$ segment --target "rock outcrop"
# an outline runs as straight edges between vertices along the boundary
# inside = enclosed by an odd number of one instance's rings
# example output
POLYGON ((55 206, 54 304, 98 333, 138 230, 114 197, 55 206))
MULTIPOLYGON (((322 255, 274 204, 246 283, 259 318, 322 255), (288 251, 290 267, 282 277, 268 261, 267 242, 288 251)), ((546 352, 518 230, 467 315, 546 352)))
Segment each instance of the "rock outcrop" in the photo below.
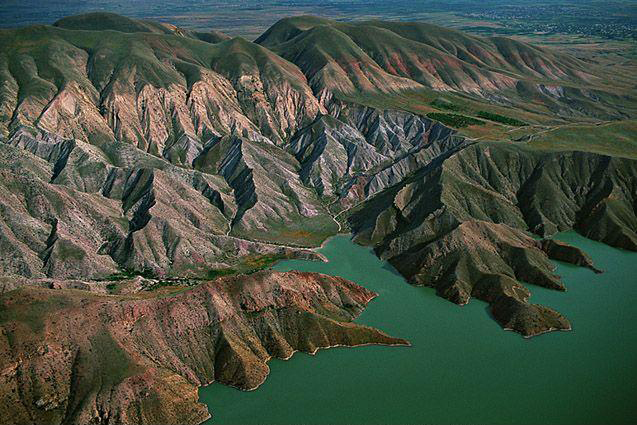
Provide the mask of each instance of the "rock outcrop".
POLYGON ((394 185, 410 173, 425 166, 437 157, 466 144, 464 138, 457 136, 455 131, 425 117, 398 110, 381 110, 341 101, 333 101, 329 115, 320 117, 311 125, 300 131, 291 141, 288 149, 301 163, 301 179, 308 185, 314 188, 320 196, 336 199, 343 206, 355 201, 360 201, 387 187, 394 185))

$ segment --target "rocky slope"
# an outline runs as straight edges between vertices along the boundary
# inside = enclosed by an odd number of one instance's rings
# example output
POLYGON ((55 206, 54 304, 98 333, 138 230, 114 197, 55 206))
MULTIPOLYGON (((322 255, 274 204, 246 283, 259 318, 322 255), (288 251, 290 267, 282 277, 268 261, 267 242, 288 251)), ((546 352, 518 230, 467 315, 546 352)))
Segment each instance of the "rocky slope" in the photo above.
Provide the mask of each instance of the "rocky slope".
MULTIPOLYGON (((123 268, 152 269, 159 274, 205 273, 207 269, 228 266, 239 252, 272 253, 270 244, 314 246, 339 229, 325 205, 337 199, 337 211, 397 182, 407 174, 465 142, 450 129, 427 118, 400 111, 384 111, 334 100, 327 115, 313 115, 322 108, 311 94, 297 94, 284 102, 275 98, 272 104, 292 115, 295 97, 305 96, 305 102, 314 105, 305 119, 310 123, 285 139, 274 135, 282 129, 280 120, 273 131, 259 126, 259 116, 267 111, 252 100, 241 105, 238 92, 233 93, 237 122, 222 123, 223 115, 219 109, 200 112, 195 102, 197 82, 192 83, 187 108, 154 108, 148 117, 153 120, 171 115, 169 128, 158 122, 147 122, 145 131, 132 128, 141 125, 145 112, 137 109, 145 90, 156 90, 152 83, 138 82, 138 97, 128 99, 133 105, 124 105, 132 121, 122 122, 120 113, 101 109, 102 115, 87 114, 97 105, 76 106, 71 120, 56 120, 56 128, 43 125, 42 117, 58 102, 55 94, 35 121, 23 122, 20 109, 35 102, 36 96, 25 96, 5 123, 8 134, 1 147, 7 176, 5 186, 32 180, 32 185, 19 188, 27 192, 17 197, 7 187, 2 204, 13 213, 3 218, 6 234, 2 250, 14 253, 3 261, 4 274, 74 278, 99 277, 123 268), (101 136, 83 131, 90 126, 104 129, 101 136), (183 130, 196 124, 209 129, 202 132, 183 130), (147 134, 131 141, 122 136, 130 130, 131 134, 147 134), (37 206, 27 205, 34 198, 42 200, 37 206), (75 204, 85 198, 86 207, 77 208, 75 204)), ((227 86, 221 85, 202 92, 201 102, 213 102, 227 86)), ((104 91, 119 97, 119 89, 105 85, 104 91)), ((303 75, 297 75, 294 84, 303 84, 303 75)), ((271 73, 273 64, 261 65, 271 73)), ((258 45, 246 50, 264 51, 258 45)), ((73 94, 68 102, 78 102, 73 94)), ((290 126, 301 126, 293 119, 290 126)), ((219 105, 228 106, 222 98, 219 105)))
POLYGON ((424 166, 433 159, 466 143, 464 139, 456 136, 455 131, 425 117, 397 110, 382 110, 339 101, 331 104, 330 115, 321 117, 298 133, 291 141, 289 148, 301 165, 300 179, 307 185, 315 189, 319 196, 336 199, 343 205, 364 199, 384 188, 395 184, 411 172, 424 166))
POLYGON ((348 219, 358 242, 374 245, 379 256, 393 264, 411 283, 435 287, 439 295, 459 304, 467 303, 472 296, 491 303, 494 316, 502 325, 528 336, 554 329, 569 329, 568 322, 552 310, 527 304, 529 293, 520 281, 559 290, 566 290, 558 277, 552 274, 551 258, 593 268, 590 258, 576 248, 548 239, 537 241, 529 237, 527 232, 546 237, 560 231, 575 229, 585 236, 624 249, 637 250, 637 161, 579 152, 547 153, 496 143, 467 146, 373 197, 354 209, 348 219))
MULTIPOLYGON (((106 193, 107 184, 119 186, 119 179, 133 168, 174 169, 189 181, 197 180, 196 186, 224 204, 226 222, 215 225, 245 237, 249 233, 256 239, 274 225, 323 228, 309 238, 309 245, 318 243, 336 228, 314 193, 301 183, 295 161, 284 150, 276 148, 324 110, 312 93, 299 69, 268 50, 239 38, 210 43, 169 31, 145 31, 150 24, 118 18, 100 20, 99 31, 86 29, 96 20, 89 16, 62 20, 57 27, 33 27, 0 33, 2 45, 9 47, 0 54, 1 105, 0 130, 10 144, 25 148, 53 163, 52 182, 67 184, 63 171, 70 155, 83 162, 83 175, 78 176, 77 163, 70 167, 80 191, 106 193), (194 168, 222 178, 210 177, 190 171, 194 168), (219 191, 224 190, 236 199, 230 202, 219 191), (80 150, 71 139, 86 143, 80 150), (113 29, 106 38, 100 31, 113 29)), ((271 232, 269 240, 286 243, 296 239, 283 234, 277 239, 271 232)))
POLYGON ((383 111, 340 102, 330 116, 322 116, 296 134, 283 150, 264 137, 258 140, 229 135, 210 139, 200 154, 178 164, 145 152, 128 144, 113 142, 96 145, 76 139, 67 139, 43 130, 20 127, 0 147, 7 178, 0 184, 6 186, 2 203, 9 213, 2 218, 6 231, 4 251, 20 253, 8 256, 3 263, 4 274, 74 278, 98 277, 112 273, 118 268, 153 269, 160 274, 182 274, 226 266, 237 259, 233 255, 247 250, 270 254, 275 248, 269 242, 297 245, 314 245, 339 229, 324 204, 335 201, 332 211, 346 208, 397 182, 410 173, 466 143, 451 130, 429 119, 401 111, 383 111), (54 267, 55 262, 69 261, 65 267, 54 267), (11 193, 15 185, 23 194, 11 193), (236 237, 246 238, 255 242, 239 241, 236 237), (57 247, 63 245, 69 248, 61 251, 57 247))
POLYGON ((296 272, 280 273, 266 271, 248 275, 221 278, 189 290, 161 296, 142 294, 123 296, 108 296, 70 289, 47 289, 27 286, 0 295, 0 412, 6 424, 111 423, 144 424, 197 424, 209 416, 205 406, 197 402, 197 387, 214 381, 244 389, 253 389, 262 383, 269 372, 267 361, 273 357, 288 359, 296 350, 314 354, 318 349, 337 345, 352 346, 367 344, 405 345, 405 340, 390 337, 375 329, 351 323, 375 294, 344 279, 317 274, 296 272))
POLYGON ((18 145, 0 144, 0 193, 2 213, 2 230, 0 248, 3 254, 0 262, 3 275, 68 278, 94 278, 107 276, 121 269, 152 270, 159 275, 205 275, 209 270, 232 266, 244 256, 250 254, 265 254, 292 257, 302 254, 303 250, 240 239, 227 235, 230 223, 238 209, 230 187, 221 177, 184 169, 163 163, 155 164, 155 159, 132 148, 123 151, 118 145, 118 152, 135 166, 116 167, 102 159, 91 146, 79 141, 59 141, 26 137, 12 139, 18 145), (73 147, 64 169, 51 181, 56 166, 28 152, 33 151, 45 157, 48 150, 54 158, 68 142, 73 147))

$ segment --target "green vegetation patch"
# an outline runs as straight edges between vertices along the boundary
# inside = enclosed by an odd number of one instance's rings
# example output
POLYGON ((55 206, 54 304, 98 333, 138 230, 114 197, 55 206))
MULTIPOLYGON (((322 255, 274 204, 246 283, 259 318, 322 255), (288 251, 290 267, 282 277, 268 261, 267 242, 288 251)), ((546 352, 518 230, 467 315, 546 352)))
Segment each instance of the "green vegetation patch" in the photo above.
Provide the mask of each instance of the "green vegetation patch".
POLYGON ((486 119, 492 121, 512 126, 520 127, 529 125, 526 122, 510 117, 486 111, 479 111, 477 114, 478 117, 486 119))
POLYGON ((267 230, 263 230, 253 229, 247 230, 240 226, 234 227, 232 231, 231 235, 254 241, 283 244, 298 247, 315 247, 320 245, 327 238, 338 232, 338 226, 331 217, 325 212, 313 217, 305 217, 299 214, 291 221, 284 223, 273 220, 268 220, 263 223, 267 230))
POLYGON ((286 258, 286 256, 282 254, 263 254, 265 255, 249 256, 244 259, 244 263, 248 274, 267 268, 271 266, 275 263, 281 260, 286 258))
POLYGON ((250 274, 267 268, 271 266, 275 263, 283 259, 287 258, 287 256, 283 254, 264 254, 258 255, 249 255, 242 258, 235 268, 209 269, 205 275, 205 280, 212 280, 221 277, 241 273, 250 274))
POLYGON ((161 288, 174 287, 177 289, 184 288, 189 286, 191 285, 183 285, 181 280, 162 280, 145 289, 151 291, 155 291, 161 288))
POLYGON ((626 120, 591 125, 585 124, 558 127, 531 138, 529 145, 534 148, 556 151, 564 151, 575 150, 628 158, 637 159, 637 124, 637 120, 626 120))
POLYGON ((447 113, 440 113, 432 112, 427 114, 427 117, 439 121, 448 126, 456 128, 460 128, 467 127, 473 125, 481 125, 485 124, 484 121, 462 115, 447 113))
POLYGON ((145 268, 141 270, 129 269, 125 269, 121 272, 112 274, 103 279, 109 281, 117 281, 129 279, 139 276, 148 279, 157 279, 157 274, 153 269, 149 268, 145 268))
POLYGON ((236 269, 230 268, 226 268, 222 269, 213 269, 209 270, 206 274, 206 279, 211 280, 215 279, 219 277, 235 274, 238 272, 236 269))
POLYGON ((438 109, 453 111, 457 112, 462 110, 463 108, 462 107, 442 98, 437 98, 430 102, 430 105, 438 109))

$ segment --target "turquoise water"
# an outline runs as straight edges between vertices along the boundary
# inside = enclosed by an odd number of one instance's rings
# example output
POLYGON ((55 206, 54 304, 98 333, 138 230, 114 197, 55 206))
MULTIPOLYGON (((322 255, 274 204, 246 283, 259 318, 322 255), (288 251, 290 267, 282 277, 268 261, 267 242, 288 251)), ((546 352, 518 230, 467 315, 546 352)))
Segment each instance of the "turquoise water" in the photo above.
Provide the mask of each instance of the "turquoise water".
POLYGON ((342 276, 380 293, 357 321, 377 327, 392 335, 409 339, 413 347, 365 347, 322 350, 315 357, 298 352, 288 361, 270 361, 271 375, 257 391, 243 392, 216 383, 200 390, 200 399, 208 405, 214 417, 206 424, 476 424, 637 424, 637 254, 617 250, 570 232, 559 235, 559 239, 577 245, 589 253, 605 273, 597 275, 587 269, 559 263, 557 273, 564 277, 569 292, 561 293, 532 286, 532 301, 553 307, 567 316, 573 325, 573 332, 553 332, 527 340, 514 333, 503 331, 488 315, 485 303, 473 300, 463 308, 437 297, 432 289, 409 286, 388 264, 377 259, 369 249, 355 245, 345 235, 332 238, 321 251, 331 262, 323 263, 296 260, 279 263, 275 269, 312 271, 342 276))

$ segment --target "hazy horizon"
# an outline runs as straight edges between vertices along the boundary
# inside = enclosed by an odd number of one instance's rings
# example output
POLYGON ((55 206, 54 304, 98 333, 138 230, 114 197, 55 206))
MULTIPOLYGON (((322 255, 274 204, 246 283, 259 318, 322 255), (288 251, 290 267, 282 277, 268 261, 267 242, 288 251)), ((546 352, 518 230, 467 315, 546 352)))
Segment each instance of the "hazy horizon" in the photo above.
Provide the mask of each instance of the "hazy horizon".
MULTIPOLYGON (((242 35, 248 38, 255 37, 281 18, 294 15, 308 14, 343 20, 378 18, 393 20, 436 21, 444 14, 446 18, 480 13, 488 17, 495 11, 509 10, 514 11, 518 8, 536 7, 541 5, 552 8, 551 13, 557 16, 561 13, 572 15, 574 3, 562 0, 547 0, 540 3, 526 0, 488 0, 484 1, 468 0, 453 0, 449 1, 429 0, 418 2, 403 0, 389 2, 362 0, 333 0, 329 1, 303 0, 288 1, 282 0, 268 0, 264 1, 248 0, 241 1, 199 0, 182 0, 169 4, 156 0, 57 0, 46 2, 35 0, 5 0, 0 8, 0 28, 12 28, 36 24, 53 24, 56 20, 67 16, 99 11, 115 13, 138 19, 146 19, 170 23, 187 29, 206 30, 214 29, 233 35, 242 35)), ((637 23, 637 6, 627 1, 613 2, 613 7, 619 10, 614 19, 627 22, 633 28, 637 23)), ((595 16, 597 7, 605 7, 610 3, 597 1, 575 3, 582 17, 595 16)), ((447 22, 443 18, 442 25, 453 25, 453 21, 447 22)))

